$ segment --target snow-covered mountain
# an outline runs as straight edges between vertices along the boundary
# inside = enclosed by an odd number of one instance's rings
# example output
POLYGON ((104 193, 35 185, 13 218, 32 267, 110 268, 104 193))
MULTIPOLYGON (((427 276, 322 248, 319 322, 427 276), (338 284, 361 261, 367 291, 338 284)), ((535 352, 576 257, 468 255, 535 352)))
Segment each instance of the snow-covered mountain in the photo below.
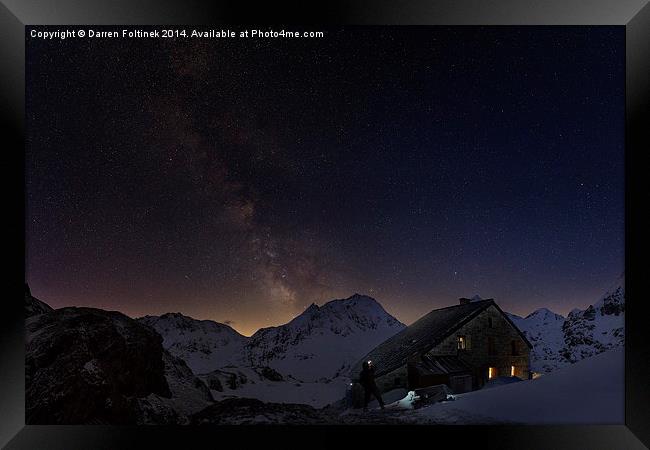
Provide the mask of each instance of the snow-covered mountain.
POLYGON ((549 372, 616 347, 624 346, 625 284, 623 274, 601 299, 584 310, 574 309, 566 318, 545 308, 540 309, 523 318, 509 313, 510 318, 527 337, 533 346, 531 354, 531 370, 538 372, 549 372))
POLYGON ((244 348, 248 339, 227 325, 208 320, 197 320, 179 313, 168 313, 161 316, 147 316, 137 319, 141 323, 149 325, 163 337, 163 347, 176 357, 183 359, 195 374, 206 373, 221 367, 231 365, 245 365, 244 348))
POLYGON ((247 345, 247 353, 255 365, 268 366, 282 373, 303 381, 329 380, 346 373, 350 366, 370 350, 385 340, 403 329, 405 325, 386 312, 380 304, 371 297, 356 294, 346 299, 333 300, 320 307, 313 304, 300 315, 285 325, 261 329, 252 336, 247 345))
POLYGON ((560 352, 564 345, 564 333, 562 328, 565 321, 564 317, 545 308, 540 308, 524 318, 512 314, 508 314, 510 318, 515 324, 526 336, 533 346, 531 353, 531 370, 538 372, 549 372, 566 364, 560 352))
POLYGON ((572 363, 613 348, 624 346, 625 298, 624 280, 620 280, 618 284, 612 288, 597 302, 583 311, 572 311, 568 316, 563 326, 565 344, 561 351, 562 356, 568 361, 572 363))
POLYGON ((205 374, 226 367, 269 367, 288 377, 307 382, 332 379, 341 374, 355 361, 374 347, 402 329, 404 325, 385 311, 377 301, 369 297, 357 294, 345 299, 333 300, 320 307, 313 304, 301 314, 288 323, 280 326, 261 329, 248 339, 226 325, 207 320, 198 320, 176 313, 159 316, 146 316, 137 320, 154 328, 163 338, 163 347, 175 356, 184 359, 195 374, 205 374))

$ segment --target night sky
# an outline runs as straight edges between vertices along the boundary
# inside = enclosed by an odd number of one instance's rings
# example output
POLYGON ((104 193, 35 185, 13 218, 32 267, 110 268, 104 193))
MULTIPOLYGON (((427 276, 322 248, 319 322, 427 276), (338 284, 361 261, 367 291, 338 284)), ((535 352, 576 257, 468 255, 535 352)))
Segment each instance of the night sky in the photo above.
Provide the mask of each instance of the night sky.
POLYGON ((26 278, 34 295, 56 307, 76 305, 118 310, 134 317, 178 311, 193 317, 227 322, 243 334, 286 322, 311 304, 361 293, 372 296, 401 321, 409 323, 434 308, 456 303, 461 296, 493 297, 504 310, 524 315, 541 306, 564 314, 595 302, 624 270, 624 29, 620 27, 429 27, 329 29, 321 39, 237 39, 223 40, 105 39, 27 40, 26 278))

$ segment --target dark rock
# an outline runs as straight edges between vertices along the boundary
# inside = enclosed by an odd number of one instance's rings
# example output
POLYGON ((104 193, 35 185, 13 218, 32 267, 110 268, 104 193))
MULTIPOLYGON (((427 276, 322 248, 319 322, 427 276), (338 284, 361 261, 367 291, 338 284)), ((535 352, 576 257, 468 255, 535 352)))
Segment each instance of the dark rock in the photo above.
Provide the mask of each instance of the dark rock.
POLYGON ((309 405, 293 404, 265 403, 257 399, 239 398, 233 398, 217 402, 192 416, 191 421, 192 425, 218 424, 329 424, 338 422, 337 418, 321 410, 316 409, 309 405))
POLYGON ((226 368, 223 369, 218 369, 208 373, 199 375, 199 376, 210 389, 221 392, 222 392, 226 386, 228 389, 235 390, 240 388, 247 383, 255 384, 253 380, 249 380, 245 373, 237 368, 232 368, 232 370, 225 370, 226 368))
POLYGON ((32 296, 28 285, 25 283, 25 313, 26 317, 28 317, 53 311, 53 308, 41 301, 32 296))
POLYGON ((282 375, 273 369, 267 366, 262 368, 261 368, 259 372, 261 376, 265 378, 270 381, 284 381, 284 379, 282 375))
POLYGON ((139 398, 137 402, 139 407, 138 423, 149 424, 188 424, 190 415, 203 409, 214 401, 209 389, 203 381, 194 375, 191 370, 183 360, 172 355, 168 351, 163 351, 163 359, 165 367, 165 376, 171 392, 171 399, 157 394, 151 394, 144 399, 139 398))
POLYGON ((138 399, 154 394, 162 398, 171 398, 170 387, 165 377, 165 366, 163 358, 162 338, 153 330, 120 313, 90 308, 69 307, 30 316, 26 322, 26 420, 28 424, 71 424, 100 423, 123 424, 138 423, 142 414, 138 399))
POLYGON ((219 378, 215 376, 206 376, 209 389, 221 392, 223 391, 223 386, 219 378))

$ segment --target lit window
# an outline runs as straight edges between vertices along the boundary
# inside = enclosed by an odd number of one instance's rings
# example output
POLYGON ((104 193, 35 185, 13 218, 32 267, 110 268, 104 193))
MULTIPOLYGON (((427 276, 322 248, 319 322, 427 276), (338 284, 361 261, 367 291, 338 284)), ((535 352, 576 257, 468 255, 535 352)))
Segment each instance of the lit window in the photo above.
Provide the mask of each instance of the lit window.
POLYGON ((515 366, 513 366, 515 365, 511 366, 511 377, 514 377, 515 375, 515 366))
POLYGON ((458 336, 457 344, 457 348, 460 350, 465 350, 467 347, 467 342, 465 336, 458 336))
POLYGON ((488 370, 488 378, 491 379, 495 378, 497 374, 496 368, 494 367, 489 367, 488 370))

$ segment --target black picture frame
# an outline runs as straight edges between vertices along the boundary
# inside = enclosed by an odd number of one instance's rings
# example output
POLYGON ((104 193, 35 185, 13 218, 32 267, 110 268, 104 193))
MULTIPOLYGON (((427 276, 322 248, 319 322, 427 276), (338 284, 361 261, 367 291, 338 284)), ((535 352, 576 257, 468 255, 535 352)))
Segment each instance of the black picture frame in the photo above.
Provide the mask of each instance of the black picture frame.
POLYGON ((647 252, 643 201, 647 201, 646 176, 642 159, 649 148, 648 94, 650 89, 650 7, 645 0, 608 1, 548 0, 541 2, 530 0, 483 1, 479 0, 413 1, 408 2, 368 1, 292 2, 288 4, 249 4, 239 1, 200 2, 191 0, 98 1, 3 0, 0 10, 0 61, 3 122, 8 130, 3 136, 5 164, 5 217, 10 219, 8 241, 15 243, 15 257, 23 262, 6 262, 11 271, 2 310, 0 377, 0 444, 10 449, 138 448, 209 448, 224 445, 251 445, 255 443, 277 446, 419 445, 421 439, 429 439, 432 445, 477 446, 490 448, 565 449, 642 449, 650 445, 650 351, 642 288, 645 265, 641 257, 647 252), (371 427, 225 427, 25 426, 24 363, 24 315, 19 268, 24 269, 24 197, 17 193, 24 191, 23 164, 24 159, 25 25, 57 25, 58 24, 156 24, 230 24, 451 25, 615 25, 626 28, 626 302, 625 425, 555 426, 501 426, 371 427), (351 440, 351 433, 363 434, 364 441, 351 440), (227 444, 225 439, 234 439, 234 444, 227 444))

